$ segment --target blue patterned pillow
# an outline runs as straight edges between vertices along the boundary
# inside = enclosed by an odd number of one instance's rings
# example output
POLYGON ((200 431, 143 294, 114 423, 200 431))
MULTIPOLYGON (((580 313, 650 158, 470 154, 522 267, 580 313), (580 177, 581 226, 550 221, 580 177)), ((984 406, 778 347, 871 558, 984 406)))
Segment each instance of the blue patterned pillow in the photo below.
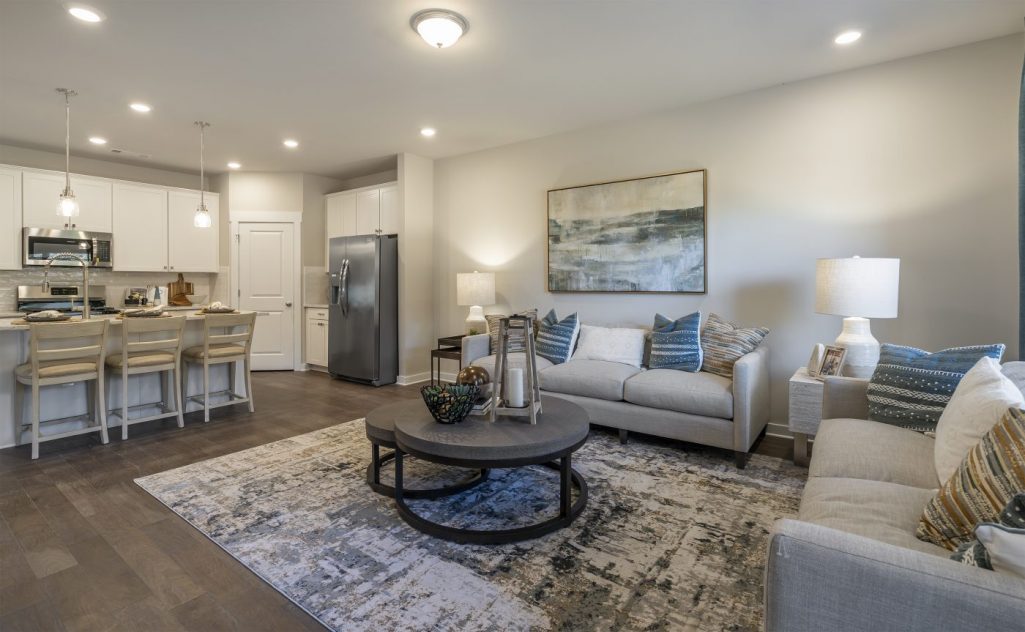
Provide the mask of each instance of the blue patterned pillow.
POLYGON ((700 312, 696 312, 673 321, 656 313, 651 339, 651 346, 648 364, 650 369, 672 369, 693 372, 699 371, 702 365, 703 357, 700 341, 700 312))
POLYGON ((580 326, 577 314, 574 313, 559 322, 554 308, 544 318, 540 323, 536 341, 536 353, 555 364, 560 364, 569 360, 573 352, 580 326))
POLYGON ((940 416, 962 378, 983 356, 1000 360, 1006 347, 1002 344, 959 347, 932 353, 913 347, 883 344, 880 353, 880 359, 868 387, 869 419, 922 432, 934 432, 940 416))
MULTIPOLYGON (((951 554, 950 559, 966 564, 990 570, 994 570, 989 553, 980 540, 976 538, 962 544, 951 554)), ((1014 532, 1020 532, 1025 538, 1025 493, 1019 493, 1013 497, 999 516, 999 524, 987 523, 982 523, 978 526, 989 524, 998 527, 1004 527, 1014 532)))

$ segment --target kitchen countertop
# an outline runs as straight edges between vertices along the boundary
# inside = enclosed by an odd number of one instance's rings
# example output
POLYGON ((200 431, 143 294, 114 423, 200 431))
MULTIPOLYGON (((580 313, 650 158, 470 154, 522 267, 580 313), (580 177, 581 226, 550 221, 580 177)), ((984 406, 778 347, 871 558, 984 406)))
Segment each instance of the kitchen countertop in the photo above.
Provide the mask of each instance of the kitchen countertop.
MULTIPOLYGON (((12 318, 0 318, 0 332, 7 331, 26 331, 30 329, 29 324, 15 324, 14 320, 24 315, 19 314, 12 318)), ((195 307, 170 307, 166 311, 192 311, 192 313, 186 314, 186 321, 203 320, 205 316, 197 312, 195 307)), ((121 319, 117 319, 117 314, 91 315, 91 320, 103 319, 110 320, 112 326, 120 325, 121 319)))
POLYGON ((303 308, 315 308, 326 309, 328 308, 328 304, 309 303, 305 303, 303 308))

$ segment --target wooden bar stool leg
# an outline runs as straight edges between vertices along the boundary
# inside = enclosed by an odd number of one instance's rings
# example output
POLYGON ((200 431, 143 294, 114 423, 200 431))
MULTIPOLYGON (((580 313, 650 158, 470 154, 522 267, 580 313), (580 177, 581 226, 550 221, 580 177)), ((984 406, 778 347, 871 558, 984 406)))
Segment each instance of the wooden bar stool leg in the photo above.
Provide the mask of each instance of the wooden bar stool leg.
POLYGON ((182 413, 187 412, 188 402, 188 386, 189 364, 188 362, 183 362, 180 364, 181 370, 181 375, 178 377, 181 385, 181 397, 182 413))
POLYGON ((210 418, 209 397, 209 365, 204 359, 203 366, 203 395, 204 417, 204 422, 209 422, 210 418))
POLYGON ((32 417, 31 421, 32 425, 32 438, 31 459, 38 459, 39 453, 39 443, 40 407, 39 386, 37 381, 33 380, 31 399, 32 417))
POLYGON ((183 428, 184 426, 183 414, 184 404, 181 387, 181 381, 177 373, 181 371, 181 365, 177 364, 173 378, 175 391, 175 402, 177 413, 177 423, 179 428, 183 428))
MULTIPOLYGON (((102 444, 107 444, 109 440, 107 424, 107 413, 105 396, 103 388, 99 387, 97 391, 101 440, 102 444)), ((103 364, 100 364, 100 368, 98 373, 97 380, 98 385, 102 384, 104 380, 103 364)))
POLYGON ((246 389, 246 393, 248 400, 249 413, 253 413, 255 409, 254 406, 254 398, 252 386, 250 360, 248 356, 244 362, 244 366, 246 389))
POLYGON ((229 362, 228 365, 228 390, 230 393, 237 394, 236 387, 236 378, 237 362, 229 362))
POLYGON ((14 398, 15 412, 14 417, 16 424, 15 445, 21 445, 21 440, 24 422, 24 386, 16 379, 14 383, 14 398))
POLYGON ((122 440, 126 440, 128 437, 128 380, 127 365, 121 369, 122 398, 121 407, 121 435, 122 440))

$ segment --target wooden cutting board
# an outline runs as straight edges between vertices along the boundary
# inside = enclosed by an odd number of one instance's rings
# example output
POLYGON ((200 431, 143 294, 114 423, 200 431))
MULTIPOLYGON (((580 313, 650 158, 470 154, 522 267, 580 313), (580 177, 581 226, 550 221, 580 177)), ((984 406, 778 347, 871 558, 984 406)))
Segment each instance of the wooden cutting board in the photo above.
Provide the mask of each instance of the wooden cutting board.
POLYGON ((168 284, 168 290, 169 304, 176 306, 191 306, 192 304, 187 295, 194 294, 194 287, 192 282, 186 282, 182 273, 178 273, 178 279, 168 284))

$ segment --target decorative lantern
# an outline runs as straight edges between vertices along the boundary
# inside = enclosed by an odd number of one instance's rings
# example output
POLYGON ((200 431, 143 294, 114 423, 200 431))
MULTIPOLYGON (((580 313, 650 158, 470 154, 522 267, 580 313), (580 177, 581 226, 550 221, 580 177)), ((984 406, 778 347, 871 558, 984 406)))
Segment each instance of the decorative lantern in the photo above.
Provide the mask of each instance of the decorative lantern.
MULTIPOLYGON (((514 315, 500 320, 499 325, 498 344, 496 352, 494 383, 492 393, 491 421, 495 421, 498 415, 511 416, 529 416, 531 424, 537 424, 537 415, 541 413, 541 404, 540 389, 538 380, 533 318, 529 316, 514 315), (523 371, 523 382, 514 384, 509 378, 508 355, 508 346, 511 329, 523 329, 526 365, 523 371), (525 389, 527 405, 523 407, 509 406, 510 390, 525 389)), ((521 398, 524 394, 522 390, 518 394, 521 398)))

